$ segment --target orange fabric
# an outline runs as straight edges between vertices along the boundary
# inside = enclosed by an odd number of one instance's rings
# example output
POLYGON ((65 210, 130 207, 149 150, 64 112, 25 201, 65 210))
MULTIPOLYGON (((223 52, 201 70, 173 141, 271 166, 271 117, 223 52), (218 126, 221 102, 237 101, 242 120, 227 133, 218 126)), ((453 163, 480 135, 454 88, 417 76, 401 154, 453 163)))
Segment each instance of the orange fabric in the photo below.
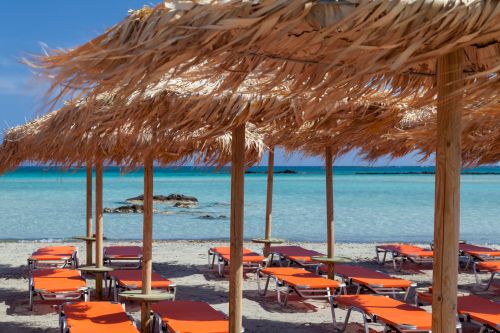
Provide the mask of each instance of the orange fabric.
POLYGON ((106 258, 115 259, 137 259, 142 258, 143 254, 143 249, 139 246, 109 246, 104 248, 104 253, 106 258))
POLYGON ((427 250, 417 246, 404 244, 387 244, 385 245, 377 246, 377 248, 388 251, 391 251, 401 253, 401 254, 406 256, 425 257, 433 257, 433 251, 431 250, 427 250))
POLYGON ((480 270, 485 270, 493 273, 494 272, 500 272, 500 261, 486 261, 482 262, 477 262, 476 264, 476 268, 480 270))
POLYGON ((274 246, 270 248, 272 253, 276 253, 289 259, 293 261, 302 262, 307 263, 312 261, 311 256, 325 256, 324 254, 313 250, 306 249, 300 246, 274 246))
MULTIPOLYGON (((142 289, 142 270, 115 270, 109 273, 110 276, 115 278, 120 286, 128 288, 138 289, 142 289)), ((152 277, 151 287, 156 289, 167 288, 171 286, 173 282, 161 276, 160 274, 153 272, 152 277)))
POLYGON ((66 316, 69 330, 72 333, 97 333, 101 332, 112 333, 138 333, 139 331, 134 326, 132 322, 126 314, 123 308, 119 303, 103 302, 77 302, 73 303, 67 303, 63 305, 63 310, 66 316))
POLYGON ((433 299, 432 291, 432 287, 430 287, 426 290, 428 291, 417 291, 418 297, 421 300, 427 303, 432 304, 432 297, 433 299))
MULTIPOLYGON (((243 262, 246 263, 257 263, 261 262, 265 259, 264 256, 262 256, 248 249, 244 248, 243 251, 243 262)), ((215 248, 210 248, 211 252, 218 254, 226 261, 230 261, 230 247, 217 247, 215 248)))
POLYGON ((337 281, 321 277, 306 270, 302 268, 286 267, 271 267, 260 270, 264 274, 274 276, 280 280, 285 282, 291 286, 308 288, 313 289, 333 288, 336 289, 340 287, 340 283, 337 281))
POLYGON ((397 327, 401 325, 408 325, 415 326, 417 330, 431 330, 432 324, 432 317, 431 313, 419 308, 388 297, 372 295, 342 295, 334 298, 334 302, 345 307, 355 307, 360 309, 371 315, 377 315, 378 319, 383 322, 397 327))
POLYGON ((496 250, 486 247, 479 246, 465 243, 460 243, 459 246, 460 251, 473 256, 485 256, 500 257, 500 250, 496 250))
MULTIPOLYGON (((334 273, 339 276, 350 279, 354 282, 363 285, 382 288, 407 288, 411 286, 412 282, 404 279, 392 277, 391 276, 365 267, 353 265, 344 265, 336 264, 334 267, 334 273)), ((327 266, 324 265, 319 268, 323 272, 327 272, 327 266)))
POLYGON ((81 276, 79 270, 69 269, 42 269, 33 271, 33 282, 35 290, 41 290, 47 292, 68 292, 77 291, 81 288, 85 287, 86 285, 85 279, 81 276))
POLYGON ((482 323, 487 324, 495 328, 500 328, 500 304, 475 295, 470 295, 468 296, 464 296, 458 297, 458 313, 464 315, 468 315, 474 320, 482 323))
POLYGON ((50 247, 45 247, 37 249, 31 256, 30 259, 41 261, 59 260, 70 259, 74 253, 77 249, 73 246, 48 246, 50 247))
POLYGON ((152 305, 152 310, 159 315, 168 327, 170 331, 178 333, 225 333, 229 332, 229 323, 223 314, 214 309, 208 304, 204 302, 190 301, 178 301, 164 301, 152 305))

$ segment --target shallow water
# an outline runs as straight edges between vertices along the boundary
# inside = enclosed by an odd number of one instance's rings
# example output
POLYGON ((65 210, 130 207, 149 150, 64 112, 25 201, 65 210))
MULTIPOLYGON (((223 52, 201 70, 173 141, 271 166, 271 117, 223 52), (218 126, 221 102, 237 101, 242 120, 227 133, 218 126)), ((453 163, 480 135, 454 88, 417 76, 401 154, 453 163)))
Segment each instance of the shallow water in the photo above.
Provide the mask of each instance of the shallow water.
MULTIPOLYGON (((334 170, 335 230, 336 241, 353 242, 405 241, 427 242, 433 239, 434 176, 427 174, 356 174, 360 172, 413 172, 432 171, 432 168, 404 167, 380 168, 340 167, 334 170)), ((0 177, 0 239, 56 239, 84 234, 85 216, 85 175, 83 171, 63 172, 33 168, 22 168, 17 171, 0 177)), ((154 215, 154 239, 227 239, 229 231, 230 175, 225 171, 216 173, 211 170, 190 168, 155 170, 154 194, 180 193, 197 197, 200 201, 197 209, 179 209, 166 204, 155 205, 160 212, 154 215), (201 218, 208 215, 211 219, 201 218)), ((300 172, 300 174, 275 174, 273 217, 273 236, 300 241, 325 241, 325 185, 324 170, 318 167, 287 167, 300 172)), ((485 174, 481 175, 462 175, 461 191, 461 238, 472 242, 497 243, 500 235, 500 175, 485 174)), ((264 233, 266 180, 266 174, 247 174, 245 178, 245 238, 261 237, 264 233)), ((116 207, 123 204, 125 199, 142 193, 142 171, 121 175, 116 167, 106 171, 104 181, 104 207, 116 207)), ((142 214, 104 214, 104 233, 109 238, 140 239, 142 234, 142 214)), ((500 173, 500 168, 482 168, 474 171, 500 173)), ((266 168, 255 168, 260 172, 266 168)))

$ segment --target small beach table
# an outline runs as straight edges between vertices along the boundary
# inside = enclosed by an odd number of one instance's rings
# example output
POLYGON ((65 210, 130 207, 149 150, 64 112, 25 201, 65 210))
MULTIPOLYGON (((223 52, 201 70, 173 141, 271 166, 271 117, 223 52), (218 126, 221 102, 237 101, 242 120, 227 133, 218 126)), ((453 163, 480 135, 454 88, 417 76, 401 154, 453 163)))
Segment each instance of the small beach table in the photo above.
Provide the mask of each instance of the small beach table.
POLYGON ((101 300, 102 298, 102 282, 105 278, 105 275, 110 272, 114 270, 114 268, 105 266, 101 267, 91 266, 85 266, 77 268, 82 272, 96 275, 96 291, 95 296, 97 300, 101 300))
POLYGON ((86 258, 86 265, 91 265, 92 261, 92 243, 96 241, 96 239, 93 235, 93 237, 81 236, 73 236, 72 239, 77 240, 84 241, 86 244, 86 251, 87 249, 86 258))
POLYGON ((285 240, 284 239, 272 238, 255 238, 251 240, 253 243, 260 244, 264 244, 263 249, 263 256, 268 257, 270 253, 270 249, 271 245, 276 244, 281 244, 285 242, 285 240))
POLYGON ((337 263, 348 263, 352 262, 352 259, 345 257, 337 257, 317 256, 312 256, 311 259, 313 262, 317 262, 319 264, 324 264, 328 266, 328 278, 333 279, 334 279, 334 265, 337 263))

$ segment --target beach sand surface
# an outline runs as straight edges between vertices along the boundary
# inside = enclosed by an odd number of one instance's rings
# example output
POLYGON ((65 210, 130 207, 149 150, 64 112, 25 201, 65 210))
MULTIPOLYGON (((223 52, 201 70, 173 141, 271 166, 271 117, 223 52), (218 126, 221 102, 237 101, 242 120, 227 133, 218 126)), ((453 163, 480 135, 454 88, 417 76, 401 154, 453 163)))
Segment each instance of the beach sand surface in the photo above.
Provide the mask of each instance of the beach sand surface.
MULTIPOLYGON (((28 307, 28 273, 26 258, 39 247, 50 245, 59 245, 63 243, 46 243, 34 242, 0 242, 0 332, 9 332, 54 333, 58 332, 58 317, 55 305, 36 303, 32 313, 28 307)), ((196 300, 206 301, 218 310, 228 314, 228 296, 229 284, 228 279, 219 277, 215 271, 208 268, 207 252, 210 247, 219 246, 228 246, 228 242, 204 241, 155 241, 153 249, 153 270, 177 283, 177 299, 196 300)), ((288 306, 284 308, 277 303, 273 284, 268 295, 264 297, 258 296, 256 278, 254 272, 245 275, 243 307, 243 323, 246 332, 333 332, 331 310, 328 302, 321 300, 301 300, 296 297, 291 297, 288 306)), ((375 244, 340 243, 336 245, 336 255, 349 257, 363 265, 386 272, 390 274, 417 282, 420 287, 430 286, 432 277, 432 267, 409 264, 401 273, 395 273, 389 263, 382 267, 375 262, 375 244)), ((467 292, 475 289, 474 276, 471 272, 460 272, 459 277, 460 289, 467 292)), ((354 313, 351 319, 353 323, 346 332, 362 332, 361 317, 354 313)), ((489 292, 476 293, 500 301, 500 286, 494 285, 489 292)), ((326 245, 318 243, 298 243, 298 245, 322 252, 326 252, 326 245)), ((126 302, 126 308, 136 319, 140 318, 139 305, 126 302)), ((141 242, 107 241, 104 245, 141 245, 141 242)), ((80 260, 83 264, 85 258, 85 245, 78 244, 80 260)), ((261 252, 261 246, 247 242, 245 246, 257 252, 261 252)), ((383 330, 379 324, 369 324, 374 333, 383 330)), ((338 320, 343 320, 345 314, 344 310, 336 310, 338 320)), ((87 285, 93 288, 94 282, 93 277, 87 277, 87 285)), ((474 332, 473 327, 465 324, 465 332, 474 332)))

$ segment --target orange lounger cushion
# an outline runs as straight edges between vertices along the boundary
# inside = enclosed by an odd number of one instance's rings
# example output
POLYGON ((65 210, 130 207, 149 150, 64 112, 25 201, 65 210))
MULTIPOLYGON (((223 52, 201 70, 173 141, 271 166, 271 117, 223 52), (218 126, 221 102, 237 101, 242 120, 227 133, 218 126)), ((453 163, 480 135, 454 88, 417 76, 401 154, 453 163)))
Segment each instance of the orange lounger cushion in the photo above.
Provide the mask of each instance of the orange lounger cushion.
MULTIPOLYGON (((142 270, 115 270, 111 272, 110 271, 109 276, 115 278, 115 279, 121 287, 138 289, 142 288, 142 270)), ((151 287, 159 289, 164 288, 168 288, 175 285, 174 283, 155 272, 152 272, 152 278, 151 287)))
POLYGON ((164 301, 152 305, 152 311, 156 313, 168 327, 170 331, 178 333, 224 333, 229 332, 229 323, 224 315, 213 308, 208 304, 204 302, 188 301, 164 301))
POLYGON ((271 267, 269 268, 265 268, 260 271, 264 274, 273 276, 280 280, 285 282, 291 286, 301 288, 320 289, 331 288, 336 289, 341 287, 341 283, 337 281, 321 277, 306 270, 302 268, 286 267, 271 267))
POLYGON ((500 272, 500 261, 485 261, 483 262, 477 262, 476 265, 476 269, 481 270, 483 270, 491 272, 500 272))
POLYGON ((138 333, 137 329, 128 317, 120 303, 102 302, 76 302, 74 303, 68 303, 64 304, 62 309, 64 313, 69 331, 71 333, 87 333, 91 332, 122 333, 138 333))
POLYGON ((377 246, 377 248, 388 251, 397 252, 401 254, 406 256, 425 257, 433 257, 433 251, 431 250, 427 250, 417 246, 404 244, 385 244, 387 245, 383 245, 377 246))
POLYGON ((271 252, 276 253, 289 259, 293 261, 302 262, 307 263, 312 261, 311 256, 324 256, 324 254, 313 250, 306 249, 302 247, 298 246, 275 246, 271 248, 271 252))
POLYGON ((135 259, 142 258, 143 254, 143 249, 139 246, 109 246, 104 248, 104 253, 106 258, 115 259, 135 259))
POLYGON ((34 289, 46 292, 54 292, 52 293, 77 291, 80 289, 86 287, 85 279, 81 276, 79 270, 67 269, 41 269, 33 271, 33 283, 34 289))
POLYGON ((472 295, 464 296, 458 297, 458 313, 462 315, 468 315, 472 319, 478 322, 489 325, 491 327, 498 329, 500 328, 500 304, 494 302, 478 296, 472 295))
POLYGON ((362 310, 369 315, 376 315, 378 319, 377 320, 396 327, 406 326, 416 330, 431 330, 432 324, 432 314, 420 308, 383 296, 369 295, 342 295, 334 298, 334 302, 345 307, 357 308, 362 310))
MULTIPOLYGON (((373 287, 384 288, 409 288, 412 284, 412 282, 404 279, 396 278, 386 274, 378 272, 374 270, 360 266, 352 265, 334 265, 334 273, 339 276, 346 278, 348 278, 354 282, 359 284, 373 287)), ((326 266, 321 266, 319 270, 326 271, 327 270, 326 266)))
POLYGON ((479 257, 483 256, 500 257, 500 250, 496 250, 486 247, 479 246, 465 243, 460 243, 459 246, 460 251, 464 252, 464 253, 479 257))
POLYGON ((33 252, 30 258, 34 260, 44 261, 68 259, 72 257, 74 253, 77 249, 73 246, 50 246, 48 247, 40 248, 33 252))
MULTIPOLYGON (((257 263, 261 262, 266 258, 248 249, 244 248, 243 251, 243 262, 246 263, 257 263)), ((230 247, 218 247, 214 248, 209 249, 214 253, 218 254, 226 261, 230 261, 230 247)))

